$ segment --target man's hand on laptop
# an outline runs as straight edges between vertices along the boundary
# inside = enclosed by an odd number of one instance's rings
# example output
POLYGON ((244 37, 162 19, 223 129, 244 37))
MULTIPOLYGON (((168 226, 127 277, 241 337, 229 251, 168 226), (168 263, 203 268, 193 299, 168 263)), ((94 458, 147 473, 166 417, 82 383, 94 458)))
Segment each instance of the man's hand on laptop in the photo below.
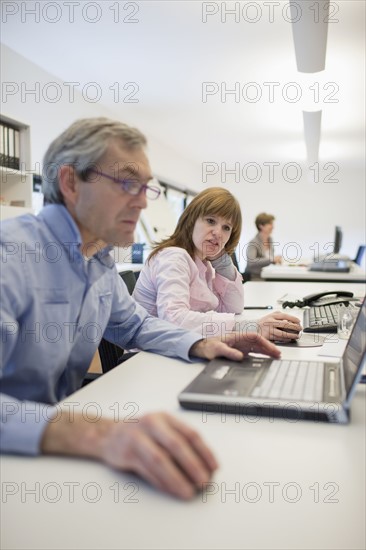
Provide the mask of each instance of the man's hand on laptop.
POLYGON ((264 354, 275 358, 279 358, 281 354, 280 350, 268 340, 256 333, 251 333, 229 332, 221 339, 217 337, 207 338, 197 342, 190 348, 190 356, 194 356, 211 360, 217 357, 226 357, 227 359, 239 361, 246 355, 251 352, 264 354))

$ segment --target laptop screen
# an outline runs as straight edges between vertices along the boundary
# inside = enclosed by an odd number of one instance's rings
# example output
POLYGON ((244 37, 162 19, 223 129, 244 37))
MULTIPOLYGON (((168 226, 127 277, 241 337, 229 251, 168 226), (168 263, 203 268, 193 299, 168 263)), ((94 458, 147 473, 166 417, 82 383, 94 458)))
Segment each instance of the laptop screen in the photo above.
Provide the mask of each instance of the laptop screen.
POLYGON ((365 297, 352 332, 343 355, 343 363, 347 396, 348 397, 352 388, 356 376, 365 355, 366 347, 366 299, 365 297))

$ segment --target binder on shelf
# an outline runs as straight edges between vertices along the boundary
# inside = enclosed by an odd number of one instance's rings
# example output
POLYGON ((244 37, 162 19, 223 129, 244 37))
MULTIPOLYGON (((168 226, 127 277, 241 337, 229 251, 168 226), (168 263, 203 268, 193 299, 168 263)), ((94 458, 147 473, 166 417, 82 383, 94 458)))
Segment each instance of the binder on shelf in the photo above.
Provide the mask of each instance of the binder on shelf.
POLYGON ((20 134, 18 129, 3 122, 1 122, 0 127, 0 166, 12 169, 19 170, 20 168, 20 134))

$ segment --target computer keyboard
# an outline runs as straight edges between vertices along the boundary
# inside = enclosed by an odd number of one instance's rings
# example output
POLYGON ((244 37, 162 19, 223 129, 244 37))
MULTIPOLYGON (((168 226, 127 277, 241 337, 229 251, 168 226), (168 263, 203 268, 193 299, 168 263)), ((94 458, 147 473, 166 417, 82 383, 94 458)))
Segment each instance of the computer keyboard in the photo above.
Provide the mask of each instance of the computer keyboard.
POLYGON ((331 304, 333 305, 316 306, 312 306, 308 309, 304 310, 303 321, 303 332, 337 332, 339 304, 331 304))
POLYGON ((273 360, 266 375, 259 386, 255 387, 251 394, 252 397, 259 397, 285 399, 295 399, 320 401, 322 396, 322 384, 324 368, 324 363, 313 361, 283 360, 273 360))

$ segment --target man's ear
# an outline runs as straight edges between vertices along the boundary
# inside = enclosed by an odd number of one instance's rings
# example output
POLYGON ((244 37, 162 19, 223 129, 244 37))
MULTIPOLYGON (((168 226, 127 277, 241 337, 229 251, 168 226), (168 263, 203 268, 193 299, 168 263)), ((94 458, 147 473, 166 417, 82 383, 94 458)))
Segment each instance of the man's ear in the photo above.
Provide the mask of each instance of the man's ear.
POLYGON ((77 183, 78 177, 73 167, 69 165, 62 165, 59 169, 58 176, 59 188, 64 198, 65 204, 74 204, 78 193, 78 187, 77 183))

